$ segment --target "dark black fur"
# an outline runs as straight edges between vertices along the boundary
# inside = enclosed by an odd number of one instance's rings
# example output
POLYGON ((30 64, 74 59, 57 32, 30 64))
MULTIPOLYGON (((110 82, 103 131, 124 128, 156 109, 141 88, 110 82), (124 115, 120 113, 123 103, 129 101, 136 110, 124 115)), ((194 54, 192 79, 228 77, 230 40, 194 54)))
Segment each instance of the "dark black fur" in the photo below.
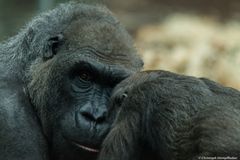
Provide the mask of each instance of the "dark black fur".
POLYGON ((125 30, 113 16, 110 11, 100 4, 94 3, 68 3, 61 5, 57 8, 41 15, 35 18, 15 36, 6 41, 0 45, 0 156, 0 160, 45 160, 51 157, 51 159, 64 160, 79 159, 77 160, 95 159, 98 154, 89 152, 78 146, 79 144, 92 148, 98 149, 109 128, 110 121, 107 116, 108 111, 107 104, 113 87, 120 81, 132 73, 141 69, 143 63, 137 55, 131 39, 125 30))
POLYGON ((141 72, 134 75, 120 83, 116 88, 113 94, 112 115, 118 115, 110 132, 103 143, 103 145, 99 160, 137 160, 141 159, 150 160, 196 160, 202 158, 222 156, 238 157, 240 154, 240 92, 234 89, 225 87, 207 79, 190 77, 176 74, 164 71, 150 71, 146 72, 141 72))

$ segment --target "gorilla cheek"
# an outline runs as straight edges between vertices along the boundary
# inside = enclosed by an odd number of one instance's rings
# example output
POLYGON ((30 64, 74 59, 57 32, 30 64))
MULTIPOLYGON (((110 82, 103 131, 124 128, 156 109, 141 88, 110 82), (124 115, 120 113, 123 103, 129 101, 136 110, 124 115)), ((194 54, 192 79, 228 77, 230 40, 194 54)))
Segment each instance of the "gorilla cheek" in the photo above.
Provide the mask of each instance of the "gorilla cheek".
POLYGON ((78 113, 77 111, 72 111, 70 112, 64 113, 64 115, 59 118, 59 123, 57 127, 61 132, 62 136, 68 140, 72 140, 82 138, 87 138, 84 135, 84 134, 86 131, 87 130, 81 127, 82 126, 77 125, 76 118, 76 117, 78 113))

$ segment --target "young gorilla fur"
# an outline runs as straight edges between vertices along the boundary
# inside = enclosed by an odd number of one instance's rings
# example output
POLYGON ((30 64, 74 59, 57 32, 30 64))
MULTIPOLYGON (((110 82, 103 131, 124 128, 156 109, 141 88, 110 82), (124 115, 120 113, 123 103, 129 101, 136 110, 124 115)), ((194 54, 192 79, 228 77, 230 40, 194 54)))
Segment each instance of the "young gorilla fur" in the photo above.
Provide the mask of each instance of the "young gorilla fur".
POLYGON ((55 9, 40 15, 35 18, 18 34, 0 45, 0 160, 7 160, 92 160, 97 158, 99 148, 104 138, 108 132, 111 122, 107 116, 108 112, 108 103, 113 87, 118 83, 131 74, 141 69, 143 64, 141 60, 137 55, 130 36, 119 22, 105 6, 99 3, 77 3, 74 2, 61 5, 55 9))
POLYGON ((137 160, 141 159, 156 160, 196 160, 202 157, 229 156, 239 156, 240 152, 240 92, 234 89, 225 87, 207 79, 180 75, 164 71, 150 71, 146 72, 141 72, 134 75, 120 83, 114 90, 112 101, 112 116, 117 115, 113 127, 103 143, 102 149, 99 160, 137 160), (150 155, 143 155, 148 152, 150 155))

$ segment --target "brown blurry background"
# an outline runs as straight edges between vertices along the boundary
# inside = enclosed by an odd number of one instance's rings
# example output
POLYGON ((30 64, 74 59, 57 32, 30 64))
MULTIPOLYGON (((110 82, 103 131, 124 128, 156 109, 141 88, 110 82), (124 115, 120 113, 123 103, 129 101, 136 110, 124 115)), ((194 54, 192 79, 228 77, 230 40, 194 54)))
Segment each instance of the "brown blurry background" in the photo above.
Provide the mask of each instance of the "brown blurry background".
MULTIPOLYGON (((140 55, 143 57, 145 64, 145 69, 162 69, 199 77, 206 77, 219 82, 225 85, 240 89, 240 0, 130 0, 126 1, 114 0, 105 0, 108 6, 127 28, 134 38, 140 55)), ((31 17, 43 11, 51 8, 60 3, 68 0, 0 0, 0 41, 4 40, 18 32, 21 27, 31 19, 31 17)))

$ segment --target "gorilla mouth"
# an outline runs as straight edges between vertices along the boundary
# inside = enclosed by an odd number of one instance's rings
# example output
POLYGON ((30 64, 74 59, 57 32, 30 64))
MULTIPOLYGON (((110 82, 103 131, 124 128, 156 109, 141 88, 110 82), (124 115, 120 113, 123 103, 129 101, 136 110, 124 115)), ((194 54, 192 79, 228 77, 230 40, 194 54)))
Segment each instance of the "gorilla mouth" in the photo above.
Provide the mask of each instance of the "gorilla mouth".
POLYGON ((100 152, 99 149, 91 148, 87 146, 80 144, 76 142, 73 142, 74 145, 77 146, 77 147, 89 152, 98 153, 100 152))

